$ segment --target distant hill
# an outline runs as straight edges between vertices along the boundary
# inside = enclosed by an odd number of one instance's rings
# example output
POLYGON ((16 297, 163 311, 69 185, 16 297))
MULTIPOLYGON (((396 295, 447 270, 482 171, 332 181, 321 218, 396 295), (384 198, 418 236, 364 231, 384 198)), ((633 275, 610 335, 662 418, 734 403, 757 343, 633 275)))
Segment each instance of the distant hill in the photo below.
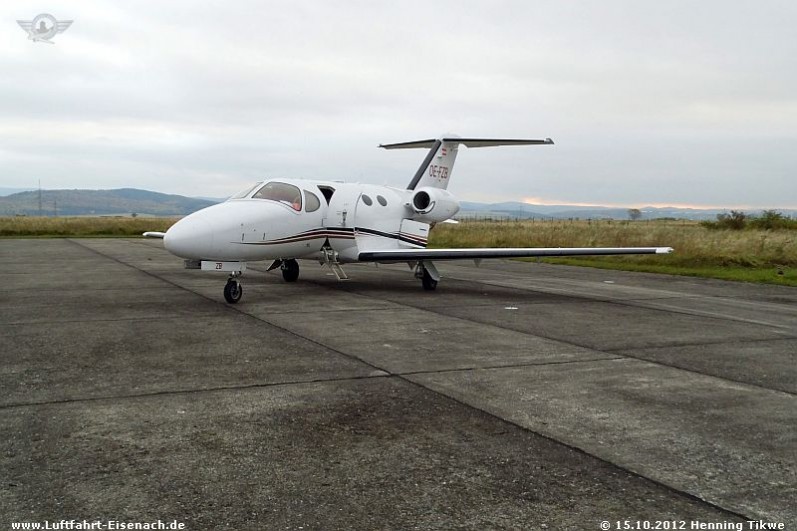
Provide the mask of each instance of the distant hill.
MULTIPOLYGON (((157 216, 170 216, 185 215, 214 204, 214 201, 128 188, 109 190, 41 190, 42 214, 50 216, 56 214, 60 216, 73 215, 128 215, 132 213, 157 216)), ((28 191, 0 197, 0 215, 39 215, 39 191, 28 191)))
MULTIPOLYGON (((518 202, 488 203, 467 202, 463 201, 459 212, 456 217, 460 219, 466 218, 535 219, 551 218, 560 219, 629 219, 627 208, 595 206, 560 205, 538 205, 518 202)), ((697 209, 673 207, 648 207, 640 208, 642 219, 671 218, 697 220, 714 220, 717 214, 729 211, 731 209, 697 209)), ((797 210, 781 209, 775 209, 788 216, 797 216, 797 210)), ((760 210, 750 209, 745 212, 751 214, 759 214, 760 210)))
POLYGON ((0 196, 6 196, 17 193, 22 192, 33 190, 33 188, 14 188, 0 187, 0 196))
MULTIPOLYGON (((46 216, 87 215, 121 215, 182 216, 220 202, 225 199, 193 198, 130 188, 107 190, 42 190, 42 214, 46 216)), ((628 209, 613 207, 566 205, 538 205, 518 202, 484 203, 462 201, 457 218, 528 219, 628 219, 628 209)), ((0 216, 27 215, 39 215, 39 190, 31 190, 0 197, 0 216)), ((727 212, 729 209, 692 209, 672 207, 641 207, 642 219, 669 218, 698 220, 715 219, 717 214, 727 212)), ((788 216, 797 217, 797 210, 775 209, 788 216)), ((747 210, 747 214, 759 214, 759 210, 747 210)))

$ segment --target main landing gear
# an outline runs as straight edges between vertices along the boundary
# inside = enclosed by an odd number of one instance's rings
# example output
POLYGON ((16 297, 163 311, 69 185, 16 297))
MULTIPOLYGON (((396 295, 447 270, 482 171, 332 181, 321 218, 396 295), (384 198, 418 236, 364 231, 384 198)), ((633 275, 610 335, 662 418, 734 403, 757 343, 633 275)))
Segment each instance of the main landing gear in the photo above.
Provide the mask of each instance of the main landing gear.
POLYGON ((295 282, 298 278, 300 273, 298 262, 294 259, 276 259, 267 269, 267 271, 271 271, 275 269, 280 268, 282 272, 283 278, 287 282, 295 282))
POLYGON ((429 262, 419 262, 416 267, 415 272, 415 277, 421 280, 423 289, 427 291, 434 291, 436 288, 440 277, 439 273, 433 263, 429 262))
POLYGON ((282 271, 283 279, 287 282, 294 282, 298 279, 300 271, 298 263, 295 259, 289 259, 287 260, 283 260, 280 266, 282 271))
POLYGON ((241 299, 243 292, 242 284, 238 281, 238 277, 242 274, 239 272, 233 272, 230 276, 224 288, 224 296, 226 301, 231 304, 237 303, 241 299))

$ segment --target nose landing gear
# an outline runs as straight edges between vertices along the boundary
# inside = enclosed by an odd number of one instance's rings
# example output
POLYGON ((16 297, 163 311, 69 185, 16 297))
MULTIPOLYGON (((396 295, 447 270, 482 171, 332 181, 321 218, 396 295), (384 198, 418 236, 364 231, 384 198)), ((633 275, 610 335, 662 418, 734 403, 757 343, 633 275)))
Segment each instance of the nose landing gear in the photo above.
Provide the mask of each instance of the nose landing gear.
POLYGON ((231 304, 237 303, 241 298, 243 293, 243 289, 241 284, 238 279, 242 272, 232 272, 224 288, 224 296, 226 301, 231 304))
POLYGON ((240 261, 215 261, 203 260, 199 261, 191 260, 186 260, 185 267, 189 269, 196 269, 197 261, 200 269, 204 271, 229 272, 229 277, 224 289, 224 297, 227 302, 233 304, 238 302, 242 298, 243 290, 240 282, 238 279, 246 269, 246 262, 240 261))

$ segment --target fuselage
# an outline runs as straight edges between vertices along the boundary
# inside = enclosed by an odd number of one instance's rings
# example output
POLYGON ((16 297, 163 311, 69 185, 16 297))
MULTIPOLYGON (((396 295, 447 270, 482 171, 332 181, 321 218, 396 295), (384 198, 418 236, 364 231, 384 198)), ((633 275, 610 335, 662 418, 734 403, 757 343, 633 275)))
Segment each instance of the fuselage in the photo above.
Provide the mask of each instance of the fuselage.
POLYGON ((360 249, 377 250, 426 247, 429 225, 412 219, 414 212, 409 205, 413 191, 375 185, 290 179, 275 179, 259 183, 221 203, 198 211, 178 221, 164 235, 165 248, 177 256, 193 260, 248 261, 299 258, 317 258, 321 252, 332 251, 341 263, 356 261, 360 249))

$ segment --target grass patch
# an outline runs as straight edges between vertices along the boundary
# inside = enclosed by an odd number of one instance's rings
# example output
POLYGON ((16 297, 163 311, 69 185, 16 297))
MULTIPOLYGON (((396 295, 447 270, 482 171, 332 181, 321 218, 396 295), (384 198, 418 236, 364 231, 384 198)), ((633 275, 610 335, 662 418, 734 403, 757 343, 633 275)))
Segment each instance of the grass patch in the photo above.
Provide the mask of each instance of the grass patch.
MULTIPOLYGON (((685 266, 662 264, 637 263, 629 261, 619 262, 607 257, 593 258, 579 257, 571 258, 547 258, 540 261, 547 263, 590 267, 613 270, 633 271, 686 276, 773 284, 797 287, 797 268, 781 268, 783 275, 778 275, 778 268, 769 267, 765 268, 756 268, 737 266, 685 266)), ((536 261, 536 259, 521 259, 525 261, 536 261)))
POLYGON ((790 229, 768 230, 749 228, 743 231, 708 228, 697 222, 678 220, 628 221, 580 221, 559 220, 555 221, 466 221, 456 225, 439 224, 432 233, 430 243, 433 247, 628 247, 669 246, 675 248, 675 254, 606 257, 548 258, 544 262, 622 270, 639 271, 788 285, 797 286, 797 230, 790 229), (776 274, 779 269, 783 271, 783 275, 776 274))
POLYGON ((54 237, 116 237, 139 236, 146 231, 164 231, 174 223, 177 218, 125 217, 37 217, 17 216, 19 217, 0 217, 0 237, 7 238, 54 237))

